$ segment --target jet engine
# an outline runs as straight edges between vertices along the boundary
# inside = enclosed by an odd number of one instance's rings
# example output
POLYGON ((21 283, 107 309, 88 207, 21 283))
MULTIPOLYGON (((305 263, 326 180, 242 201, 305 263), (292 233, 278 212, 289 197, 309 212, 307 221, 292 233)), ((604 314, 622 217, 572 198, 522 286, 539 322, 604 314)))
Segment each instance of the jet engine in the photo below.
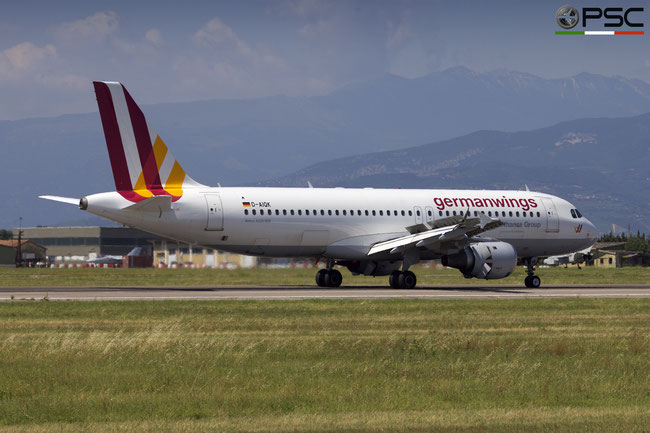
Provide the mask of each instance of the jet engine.
POLYGON ((509 243, 498 241, 487 241, 471 243, 460 252, 442 257, 441 261, 444 266, 456 268, 460 270, 466 278, 493 279, 498 279, 507 277, 512 273, 516 265, 517 255, 515 248, 509 243))

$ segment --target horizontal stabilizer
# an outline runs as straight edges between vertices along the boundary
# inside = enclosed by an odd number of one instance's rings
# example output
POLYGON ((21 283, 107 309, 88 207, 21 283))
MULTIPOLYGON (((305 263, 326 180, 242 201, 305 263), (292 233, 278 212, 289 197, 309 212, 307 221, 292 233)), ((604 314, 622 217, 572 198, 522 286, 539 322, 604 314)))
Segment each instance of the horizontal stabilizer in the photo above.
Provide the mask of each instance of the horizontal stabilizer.
POLYGON ((39 198, 60 202, 66 203, 74 205, 79 206, 80 200, 81 199, 75 198, 62 197, 58 196, 45 195, 43 196, 39 196, 39 198))
POLYGON ((162 195, 158 196, 154 196, 129 206, 124 209, 129 210, 147 212, 160 212, 160 213, 171 210, 172 197, 167 195, 162 195))

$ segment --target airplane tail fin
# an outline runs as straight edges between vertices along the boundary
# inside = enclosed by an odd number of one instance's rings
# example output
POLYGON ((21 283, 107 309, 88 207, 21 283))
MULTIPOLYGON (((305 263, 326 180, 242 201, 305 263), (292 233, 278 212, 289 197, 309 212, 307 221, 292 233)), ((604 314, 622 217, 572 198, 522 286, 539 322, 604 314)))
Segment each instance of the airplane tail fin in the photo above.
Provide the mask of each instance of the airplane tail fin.
POLYGON ((171 196, 174 202, 182 196, 184 187, 200 185, 188 176, 177 160, 173 156, 161 138, 153 132, 144 115, 122 83, 93 81, 116 188, 122 196, 131 201, 138 202, 154 196, 165 195, 171 196))

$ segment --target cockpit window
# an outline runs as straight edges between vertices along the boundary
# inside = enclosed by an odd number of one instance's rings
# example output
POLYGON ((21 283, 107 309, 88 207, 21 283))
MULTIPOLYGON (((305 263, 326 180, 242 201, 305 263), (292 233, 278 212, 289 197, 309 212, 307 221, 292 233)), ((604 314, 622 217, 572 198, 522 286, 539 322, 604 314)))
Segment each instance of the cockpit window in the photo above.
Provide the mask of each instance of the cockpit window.
POLYGON ((578 218, 582 218, 583 217, 581 213, 580 214, 579 210, 575 209, 575 211, 577 215, 578 218))
POLYGON ((576 213, 577 212, 573 209, 570 210, 572 217, 573 218, 577 218, 576 213))

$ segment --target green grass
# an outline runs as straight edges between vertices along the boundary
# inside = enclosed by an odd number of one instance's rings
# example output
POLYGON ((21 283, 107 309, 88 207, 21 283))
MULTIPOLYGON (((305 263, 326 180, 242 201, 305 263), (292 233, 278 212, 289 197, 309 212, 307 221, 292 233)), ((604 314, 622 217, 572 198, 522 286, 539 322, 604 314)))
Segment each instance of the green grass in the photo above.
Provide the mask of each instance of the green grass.
POLYGON ((213 431, 228 432, 369 431, 518 432, 647 432, 650 419, 650 299, 523 299, 519 300, 353 300, 173 302, 21 302, 0 304, 0 432, 58 432, 99 431, 122 432, 213 431))
MULTIPOLYGON (((315 268, 277 269, 246 269, 230 270, 208 269, 124 269, 82 268, 76 269, 0 268, 0 287, 25 286, 193 286, 212 287, 216 286, 275 285, 314 285, 315 268)), ((543 285, 564 284, 650 284, 650 268, 567 268, 540 268, 537 273, 541 276, 543 285)), ((518 267, 512 276, 498 280, 489 280, 465 279, 456 269, 438 269, 421 266, 412 267, 418 278, 418 285, 446 287, 450 286, 495 285, 522 285, 525 274, 524 269, 518 267)), ((353 276, 344 268, 340 268, 344 278, 344 286, 359 285, 387 286, 388 277, 376 277, 353 276)))

